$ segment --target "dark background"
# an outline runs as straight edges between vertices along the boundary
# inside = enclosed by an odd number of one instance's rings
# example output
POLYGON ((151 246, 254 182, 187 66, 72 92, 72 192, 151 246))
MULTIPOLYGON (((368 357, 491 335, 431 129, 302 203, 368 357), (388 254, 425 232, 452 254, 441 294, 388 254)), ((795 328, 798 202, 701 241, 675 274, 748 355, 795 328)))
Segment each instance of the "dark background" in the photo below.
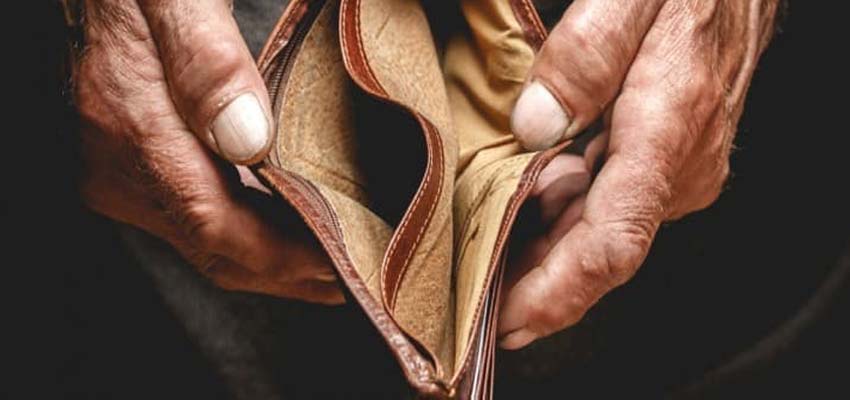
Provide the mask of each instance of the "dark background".
MULTIPOLYGON (((640 397, 674 393, 714 397, 765 396, 837 398, 848 397, 846 360, 850 359, 850 279, 838 280, 839 258, 850 250, 850 154, 847 149, 845 66, 838 63, 846 49, 846 23, 839 12, 819 2, 792 2, 780 30, 756 71, 732 160, 733 177, 719 202, 709 209, 662 228, 649 259, 633 281, 607 298, 573 334, 553 339, 587 345, 587 352, 564 355, 556 368, 536 374, 517 368, 502 368, 496 391, 504 398, 627 393, 640 397), (766 337, 772 341, 742 366, 728 368, 728 363, 766 337), (818 290, 827 280, 835 288, 818 290), (794 318, 804 322, 785 329, 794 318)), ((229 398, 229 390, 156 293, 149 277, 134 265, 108 222, 85 212, 75 197, 75 159, 67 114, 58 90, 62 85, 54 68, 61 59, 63 31, 55 9, 29 24, 35 29, 18 35, 41 55, 16 61, 39 72, 29 93, 37 95, 28 117, 38 127, 8 133, 16 138, 4 153, 2 215, 6 253, 3 278, 6 315, 3 358, 12 372, 0 392, 15 392, 14 398, 229 398)), ((340 365, 279 367, 282 388, 343 386, 346 381, 335 377, 346 365, 374 371, 370 378, 380 382, 387 363, 353 361, 358 343, 346 343, 328 320, 334 314, 315 310, 320 316, 305 312, 302 330, 322 330, 317 336, 338 342, 319 352, 340 365)), ((534 365, 535 348, 521 353, 499 353, 501 364, 534 365)), ((294 357, 302 363, 311 352, 306 350, 294 357)))

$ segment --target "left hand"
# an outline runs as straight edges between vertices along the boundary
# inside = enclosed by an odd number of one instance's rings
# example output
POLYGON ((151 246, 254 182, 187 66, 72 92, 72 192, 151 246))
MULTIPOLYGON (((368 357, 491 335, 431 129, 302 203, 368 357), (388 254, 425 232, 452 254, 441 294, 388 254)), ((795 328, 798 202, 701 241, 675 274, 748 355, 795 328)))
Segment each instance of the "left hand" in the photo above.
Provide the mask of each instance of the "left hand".
POLYGON ((511 273, 520 277, 507 293, 499 325, 502 347, 515 349, 576 323, 604 294, 627 281, 636 271, 647 254, 660 223, 706 207, 716 200, 729 173, 728 157, 753 70, 772 33, 778 0, 575 0, 543 46, 530 73, 529 82, 513 111, 512 128, 519 141, 528 149, 542 149, 576 135, 604 113, 604 132, 592 141, 583 157, 562 155, 545 168, 534 192, 541 205, 541 221, 547 232, 530 240, 511 273), (591 184, 589 172, 599 157, 604 157, 604 164, 591 184))

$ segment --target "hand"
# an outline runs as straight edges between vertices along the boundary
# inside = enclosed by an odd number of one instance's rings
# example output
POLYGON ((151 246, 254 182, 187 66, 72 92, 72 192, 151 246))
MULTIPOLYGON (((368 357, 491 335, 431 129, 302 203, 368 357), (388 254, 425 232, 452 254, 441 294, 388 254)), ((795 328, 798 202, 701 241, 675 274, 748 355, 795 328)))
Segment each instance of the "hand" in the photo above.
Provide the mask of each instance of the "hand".
POLYGON ((512 114, 512 130, 527 149, 542 149, 574 136, 603 114, 604 131, 590 143, 583 161, 575 156, 565 156, 548 166, 534 191, 538 195, 547 232, 531 240, 514 267, 521 278, 507 293, 499 325, 503 348, 517 348, 576 323, 601 296, 630 279, 647 254, 660 223, 706 207, 716 200, 729 173, 728 156, 754 67, 772 35, 777 0, 576 0, 568 9, 543 46, 530 73, 529 81, 512 114), (605 161, 593 182, 589 184, 589 172, 601 156, 605 161))
POLYGON ((251 197, 264 197, 240 185, 233 166, 228 161, 245 165, 259 160, 269 151, 272 126, 266 89, 225 0, 193 1, 188 0, 144 1, 103 0, 86 2, 84 31, 86 46, 75 74, 75 98, 82 120, 82 151, 85 168, 80 188, 84 201, 94 210, 116 220, 134 225, 170 242, 188 261, 221 286, 230 289, 249 290, 322 303, 339 303, 343 300, 326 256, 315 249, 309 235, 297 235, 292 228, 285 232, 261 215, 251 197))

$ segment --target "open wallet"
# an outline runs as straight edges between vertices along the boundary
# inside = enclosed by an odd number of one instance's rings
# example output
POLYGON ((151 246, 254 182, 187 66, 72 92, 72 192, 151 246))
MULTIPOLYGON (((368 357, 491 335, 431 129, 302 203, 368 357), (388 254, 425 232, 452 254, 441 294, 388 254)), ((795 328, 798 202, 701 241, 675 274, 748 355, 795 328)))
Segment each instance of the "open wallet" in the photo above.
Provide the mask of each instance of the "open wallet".
POLYGON ((252 167, 255 174, 294 208, 332 261, 342 285, 382 335, 415 393, 428 398, 488 398, 492 396, 497 317, 506 249, 512 226, 541 169, 570 143, 542 152, 524 152, 510 131, 509 115, 547 31, 529 0, 472 0, 421 2, 417 0, 292 0, 272 32, 257 62, 270 92, 277 129, 269 157, 252 167), (433 13, 427 3, 452 3, 454 13, 433 13))

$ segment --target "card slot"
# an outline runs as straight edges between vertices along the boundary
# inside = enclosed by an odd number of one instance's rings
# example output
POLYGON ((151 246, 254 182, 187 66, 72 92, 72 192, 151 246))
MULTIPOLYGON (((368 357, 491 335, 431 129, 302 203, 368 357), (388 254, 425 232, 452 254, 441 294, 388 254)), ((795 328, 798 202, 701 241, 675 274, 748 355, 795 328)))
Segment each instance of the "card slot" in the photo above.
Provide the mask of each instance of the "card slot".
POLYGON ((445 36, 445 54, 439 58, 423 7, 418 0, 293 0, 292 14, 304 24, 283 21, 260 61, 272 93, 279 134, 267 163, 260 170, 266 176, 286 176, 282 194, 306 202, 295 207, 324 217, 303 214, 334 260, 344 280, 393 349, 411 383, 420 391, 443 394, 454 391, 469 360, 473 332, 487 332, 487 343, 492 343, 492 308, 482 306, 494 280, 501 251, 515 215, 544 159, 523 153, 508 130, 508 115, 533 58, 533 49, 523 34, 533 25, 514 14, 527 0, 462 0, 460 6, 466 25, 445 36))

